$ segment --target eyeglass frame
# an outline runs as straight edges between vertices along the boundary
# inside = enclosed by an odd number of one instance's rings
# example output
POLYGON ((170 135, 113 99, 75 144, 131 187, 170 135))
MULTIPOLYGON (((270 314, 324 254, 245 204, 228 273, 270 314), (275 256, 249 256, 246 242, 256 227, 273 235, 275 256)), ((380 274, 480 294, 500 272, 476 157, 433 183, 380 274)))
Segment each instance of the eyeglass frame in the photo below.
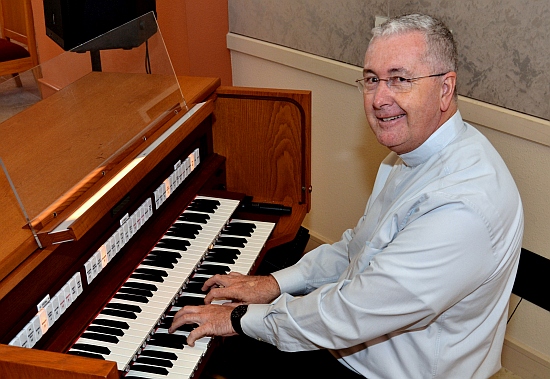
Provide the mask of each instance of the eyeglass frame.
POLYGON ((385 81, 387 86, 392 92, 397 93, 404 93, 409 92, 412 88, 412 83, 417 80, 425 78, 437 77, 445 75, 449 73, 450 71, 447 72, 423 76, 411 78, 405 78, 401 76, 393 76, 383 79, 384 78, 379 78, 375 76, 369 77, 365 77, 358 79, 355 81, 358 89, 362 94, 371 93, 375 91, 378 87, 379 81, 385 81), (395 81, 397 79, 404 79, 404 82, 411 84, 408 90, 404 91, 395 91, 395 87, 392 89, 391 81, 395 81), (364 81, 373 78, 378 79, 377 85, 374 89, 367 91, 364 81))

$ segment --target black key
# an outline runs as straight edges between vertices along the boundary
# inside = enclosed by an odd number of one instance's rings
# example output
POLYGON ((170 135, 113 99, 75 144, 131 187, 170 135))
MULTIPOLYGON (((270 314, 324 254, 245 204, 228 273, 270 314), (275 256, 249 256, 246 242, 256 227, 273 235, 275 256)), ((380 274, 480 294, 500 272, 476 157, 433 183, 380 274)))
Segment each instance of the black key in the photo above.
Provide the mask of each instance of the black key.
POLYGON ((149 345, 159 346, 172 348, 179 349, 183 349, 187 342, 186 338, 185 336, 170 334, 162 334, 156 333, 158 334, 153 335, 150 341, 149 340, 149 345))
POLYGON ((151 284, 144 283, 138 282, 133 282, 129 281, 129 282, 124 283, 122 287, 127 287, 134 288, 145 289, 154 292, 158 289, 157 288, 155 285, 151 284))
POLYGON ((130 277, 130 278, 137 279, 154 282, 159 283, 163 283, 164 281, 164 279, 162 277, 158 276, 154 276, 145 274, 141 274, 137 273, 138 274, 132 274, 130 277))
MULTIPOLYGON (((198 324, 185 324, 176 329, 179 331, 188 332, 194 331, 193 330, 198 327, 198 324)), ((170 326, 171 325, 169 325, 165 327, 159 326, 159 331, 164 331, 167 333, 170 326)))
POLYGON ((147 297, 151 297, 153 296, 153 292, 147 290, 132 288, 123 287, 119 289, 118 293, 122 293, 129 294, 137 295, 147 297))
POLYGON ((189 241, 170 238, 164 238, 157 242, 158 243, 154 246, 156 247, 169 249, 176 250, 181 250, 183 251, 187 250, 187 246, 191 246, 189 241))
POLYGON ((208 254, 204 260, 204 262, 214 262, 230 264, 234 264, 236 258, 227 255, 221 254, 208 254))
POLYGON ((91 332, 95 332, 105 334, 116 336, 123 336, 124 332, 122 330, 114 328, 106 327, 102 326, 90 325, 86 330, 91 332))
POLYGON ((108 308, 120 310, 127 311, 135 313, 141 313, 142 309, 139 306, 135 305, 119 303, 115 303, 111 302, 112 303, 108 303, 105 307, 108 308))
POLYGON ((189 222, 193 222, 197 223, 206 224, 210 217, 208 214, 195 213, 189 212, 184 212, 179 218, 180 221, 189 222))
POLYGON ((210 205, 212 207, 216 208, 221 205, 220 201, 214 199, 198 198, 197 198, 192 201, 192 204, 210 205))
POLYGON ((179 307, 183 307, 189 305, 197 306, 198 305, 204 305, 204 298, 188 296, 181 296, 175 301, 175 306, 179 307))
POLYGON ((167 236, 171 236, 175 237, 191 239, 195 239, 198 233, 193 233, 185 231, 182 231, 174 229, 170 229, 164 234, 167 236))
POLYGON ((187 344, 187 337, 183 335, 172 334, 166 333, 157 333, 152 336, 152 338, 158 340, 175 341, 178 343, 187 344))
POLYGON ((171 325, 173 321, 173 316, 168 316, 164 318, 159 325, 159 329, 168 329, 171 325))
POLYGON ((199 274, 215 275, 216 274, 226 274, 230 272, 230 268, 227 266, 205 264, 204 264, 197 268, 196 272, 199 274))
POLYGON ((238 257, 241 253, 239 249, 226 247, 214 247, 207 252, 210 255, 215 255, 228 256, 234 258, 238 258, 238 257))
POLYGON ((149 302, 148 298, 144 296, 136 295, 122 293, 118 293, 114 295, 114 298, 119 299, 121 299, 145 304, 149 302))
POLYGON ((170 255, 154 254, 148 254, 150 255, 146 256, 144 261, 164 262, 172 264, 176 264, 178 262, 178 258, 169 256, 170 255))
POLYGON ((149 253, 149 257, 150 256, 169 257, 177 260, 181 258, 182 258, 182 254, 179 253, 179 252, 163 250, 153 250, 149 253))
POLYGON ((213 248, 207 252, 207 256, 214 256, 229 257, 235 259, 237 259, 240 254, 240 250, 232 248, 213 248))
POLYGON ((199 283, 203 283, 205 282, 210 278, 206 277, 201 277, 195 276, 190 279, 190 282, 199 283))
POLYGON ((229 254, 236 254, 237 256, 240 255, 240 251, 238 249, 219 247, 214 247, 209 251, 212 253, 217 253, 222 254, 220 253, 229 254))
POLYGON ((119 342, 118 338, 114 336, 91 332, 83 332, 82 337, 90 339, 95 340, 106 342, 113 343, 115 344, 119 342))
MULTIPOLYGON (((165 317, 162 321, 158 328, 160 331, 160 329, 164 329, 168 330, 172 324, 173 320, 173 317, 165 317)), ((199 324, 185 324, 181 326, 176 330, 187 332, 190 332, 199 326, 197 325, 199 324)))
POLYGON ((102 314, 114 316, 122 318, 131 319, 137 319, 137 317, 135 313, 126 311, 117 310, 105 308, 100 313, 102 314))
POLYGON ((73 348, 76 349, 86 351, 103 355, 110 355, 111 351, 110 349, 106 347, 88 344, 78 343, 77 343, 73 345, 73 348))
POLYGON ((229 223, 224 229, 223 234, 235 235, 240 236, 244 236, 249 237, 253 234, 255 227, 253 224, 241 223, 229 223))
POLYGON ((256 229, 256 225, 252 223, 248 222, 231 221, 228 225, 228 227, 236 228, 240 228, 245 229, 252 230, 256 229))
POLYGON ((179 237, 186 238, 194 238, 194 236, 198 235, 202 229, 202 226, 197 224, 185 223, 174 223, 170 228, 170 230, 177 231, 181 231, 182 233, 183 234, 179 237), (185 235, 189 235, 193 237, 188 237, 185 235))
POLYGON ((159 358, 145 357, 141 356, 136 359, 136 364, 144 364, 157 366, 162 367, 166 367, 170 368, 173 367, 173 363, 168 360, 163 359, 159 358))
POLYGON ((219 237, 215 244, 216 245, 226 246, 233 247, 239 247, 244 248, 247 241, 245 238, 233 237, 226 236, 223 236, 219 237))
POLYGON ((152 373, 160 375, 168 375, 169 372, 165 368, 153 366, 135 364, 131 366, 131 369, 136 371, 152 373))
POLYGON ((141 356, 155 357, 158 358, 173 360, 177 360, 178 356, 174 353, 159 351, 151 350, 147 350, 142 351, 141 356))
POLYGON ((162 270, 147 268, 136 268, 134 271, 134 272, 139 273, 143 273, 147 274, 160 276, 163 277, 167 277, 168 275, 168 273, 166 271, 162 270))
POLYGON ((198 212, 211 213, 215 213, 216 209, 218 208, 217 206, 213 206, 210 204, 205 203, 193 202, 184 210, 189 211, 198 212))
POLYGON ((191 231, 198 232, 202 230, 202 226, 196 223, 182 222, 177 222, 173 224, 172 224, 171 228, 173 228, 181 230, 187 230, 191 231))
POLYGON ((222 231, 222 234, 227 235, 239 236, 244 237, 251 237, 253 232, 252 231, 237 229, 233 229, 227 228, 222 231))
MULTIPOLYGON (((174 264, 165 260, 157 259, 147 259, 142 262, 142 265, 160 268, 170 269, 174 269, 174 264)), ((150 276, 152 275, 147 275, 150 276)))
POLYGON ((190 293, 204 294, 208 291, 203 291, 202 289, 203 283, 197 282, 189 282, 185 287, 184 291, 190 293))
POLYGON ((125 322, 115 320, 103 319, 94 319, 91 324, 109 326, 115 328, 126 330, 130 329, 129 328, 129 325, 125 322))
POLYGON ((69 351, 66 353, 73 355, 85 357, 104 360, 106 359, 102 356, 98 354, 91 353, 82 351, 72 350, 73 351, 69 351))
POLYGON ((184 348, 185 344, 177 342, 178 341, 169 341, 157 339, 151 339, 148 343, 149 345, 163 347, 176 349, 180 349, 180 350, 184 348))

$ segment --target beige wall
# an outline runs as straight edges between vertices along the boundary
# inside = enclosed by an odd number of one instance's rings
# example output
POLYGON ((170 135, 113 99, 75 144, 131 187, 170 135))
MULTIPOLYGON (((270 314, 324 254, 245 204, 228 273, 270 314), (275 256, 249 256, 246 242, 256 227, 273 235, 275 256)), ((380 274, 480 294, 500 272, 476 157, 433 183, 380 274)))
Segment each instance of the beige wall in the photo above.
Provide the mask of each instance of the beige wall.
MULTIPOLYGON (((335 242, 346 228, 354 226, 363 211, 374 181, 374 176, 380 162, 388 152, 376 143, 364 118, 361 97, 352 81, 361 75, 360 68, 244 37, 230 34, 228 38, 228 45, 232 51, 234 85, 304 89, 312 90, 312 210, 303 223, 317 242, 335 242)), ((550 230, 550 203, 546 199, 550 185, 550 176, 545 174, 550 163, 550 151, 548 138, 549 122, 460 97, 460 104, 463 116, 478 127, 494 144, 504 158, 516 180, 524 203, 526 227, 524 246, 549 258, 546 231, 550 230), (519 136, 510 135, 507 131, 518 132, 519 136)), ((524 300, 509 323, 504 366, 525 378, 550 377, 550 313, 524 300)), ((511 306, 515 306, 519 299, 512 295, 511 306)))
POLYGON ((357 66, 362 66, 365 49, 370 38, 375 16, 395 16, 406 13, 418 12, 431 14, 443 20, 453 32, 459 48, 459 94, 550 120, 549 84, 550 80, 550 44, 548 40, 550 25, 547 21, 550 16, 550 2, 546 0, 529 1, 517 0, 411 0, 405 1, 377 0, 229 0, 230 31, 236 33, 357 66))

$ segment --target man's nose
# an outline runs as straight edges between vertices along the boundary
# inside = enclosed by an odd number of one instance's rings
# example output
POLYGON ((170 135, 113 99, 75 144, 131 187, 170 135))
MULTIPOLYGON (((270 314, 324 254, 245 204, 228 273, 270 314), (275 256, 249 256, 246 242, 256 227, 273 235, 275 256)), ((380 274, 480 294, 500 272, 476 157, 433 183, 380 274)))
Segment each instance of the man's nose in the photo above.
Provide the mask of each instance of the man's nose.
POLYGON ((389 105, 389 104, 393 103, 393 92, 388 86, 388 81, 380 81, 378 85, 372 94, 373 98, 372 100, 375 108, 380 108, 385 105, 389 105))

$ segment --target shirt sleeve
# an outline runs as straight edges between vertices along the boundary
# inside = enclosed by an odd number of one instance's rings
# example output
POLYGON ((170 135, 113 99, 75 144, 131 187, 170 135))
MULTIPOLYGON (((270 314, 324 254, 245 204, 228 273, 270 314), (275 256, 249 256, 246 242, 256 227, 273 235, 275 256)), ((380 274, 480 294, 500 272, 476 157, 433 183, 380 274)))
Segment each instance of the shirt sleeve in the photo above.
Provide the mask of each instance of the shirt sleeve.
POLYGON ((332 245, 327 244, 322 245, 306 254, 302 257, 298 263, 292 266, 273 273, 273 275, 278 283, 282 293, 286 293, 298 295, 308 293, 325 284, 335 282, 348 266, 349 262, 347 248, 349 241, 354 236, 354 231, 350 229, 343 234, 340 241, 332 245))
MULTIPOLYGON (((339 349, 351 347, 383 336, 426 326, 446 310, 480 286, 495 270, 497 265, 487 226, 484 219, 473 209, 460 201, 439 206, 417 217, 395 235, 392 241, 381 249, 376 249, 366 244, 361 252, 354 257, 340 278, 330 283, 324 283, 305 296, 282 295, 270 305, 251 305, 242 320, 243 330, 248 335, 268 342, 285 351, 311 350, 320 348, 339 349)), ((307 264, 325 269, 327 278, 339 271, 330 267, 335 261, 323 262, 312 255, 312 261, 307 264)), ((305 277, 310 271, 305 269, 301 274, 305 277)))
POLYGON ((306 254, 298 263, 290 267, 274 273, 273 274, 278 283, 282 293, 287 293, 296 295, 308 293, 325 284, 330 283, 334 283, 346 269, 349 264, 348 245, 364 221, 371 202, 375 199, 382 190, 394 164, 399 158, 396 154, 392 152, 384 159, 379 168, 371 196, 369 197, 364 214, 359 220, 354 229, 349 229, 344 232, 339 242, 331 245, 329 244, 322 245, 306 254))

